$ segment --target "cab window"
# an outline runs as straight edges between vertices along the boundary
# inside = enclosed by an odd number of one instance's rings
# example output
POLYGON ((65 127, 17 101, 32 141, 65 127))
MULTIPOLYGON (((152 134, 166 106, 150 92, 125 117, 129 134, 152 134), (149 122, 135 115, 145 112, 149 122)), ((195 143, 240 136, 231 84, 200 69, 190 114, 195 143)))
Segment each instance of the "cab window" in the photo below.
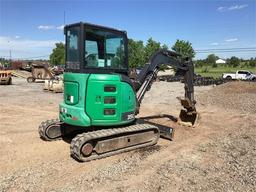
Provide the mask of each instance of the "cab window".
POLYGON ((85 68, 102 68, 121 69, 125 69, 126 67, 125 60, 125 56, 124 37, 121 35, 117 34, 107 31, 87 27, 85 30, 85 68))

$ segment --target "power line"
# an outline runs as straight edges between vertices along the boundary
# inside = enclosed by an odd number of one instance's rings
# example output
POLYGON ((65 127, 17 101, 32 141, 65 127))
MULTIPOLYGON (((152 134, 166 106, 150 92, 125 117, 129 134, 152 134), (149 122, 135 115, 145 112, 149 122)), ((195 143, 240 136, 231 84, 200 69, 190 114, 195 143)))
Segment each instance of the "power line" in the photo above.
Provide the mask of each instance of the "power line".
POLYGON ((43 55, 41 56, 35 56, 31 57, 17 58, 14 59, 23 59, 24 60, 29 59, 33 59, 45 57, 49 57, 49 55, 43 55))
POLYGON ((39 56, 27 57, 28 58, 36 58, 45 57, 49 57, 49 55, 41 55, 43 56, 39 56))
POLYGON ((219 53, 234 52, 256 52, 256 49, 252 50, 225 50, 221 51, 223 50, 215 51, 196 51, 196 53, 210 53, 214 52, 219 53))
POLYGON ((214 53, 212 52, 221 53, 236 52, 256 52, 256 47, 242 47, 238 48, 226 48, 210 49, 205 49, 195 50, 196 53, 214 53))
POLYGON ((199 49, 194 51, 209 51, 224 50, 236 50, 251 49, 256 49, 256 47, 242 47, 238 48, 224 48, 210 49, 199 49))

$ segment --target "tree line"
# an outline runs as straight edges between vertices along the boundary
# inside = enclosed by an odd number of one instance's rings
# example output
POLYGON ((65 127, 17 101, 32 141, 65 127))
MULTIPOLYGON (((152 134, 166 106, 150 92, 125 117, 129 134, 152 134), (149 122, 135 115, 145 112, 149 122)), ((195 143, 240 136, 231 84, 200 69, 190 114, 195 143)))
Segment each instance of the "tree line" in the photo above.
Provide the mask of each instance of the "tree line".
MULTIPOLYGON (((128 44, 128 52, 129 66, 133 68, 136 67, 142 67, 143 65, 149 61, 151 55, 155 52, 160 49, 168 49, 168 46, 165 44, 161 45, 161 43, 156 41, 151 38, 149 38, 146 43, 146 45, 144 45, 143 41, 138 41, 131 39, 129 39, 128 44)), ((192 47, 192 45, 190 42, 182 40, 177 40, 175 44, 171 47, 172 50, 185 56, 192 57, 192 59, 195 55, 195 52, 192 47)))
MULTIPOLYGON (((226 63, 221 65, 225 65, 229 67, 239 67, 237 66, 246 67, 256 67, 256 56, 255 58, 251 58, 248 60, 244 60, 246 59, 239 58, 235 56, 233 56, 231 57, 226 59, 225 61, 226 63)), ((195 61, 195 66, 197 67, 210 66, 214 68, 218 67, 218 64, 216 62, 219 58, 218 56, 214 54, 209 54, 206 59, 202 59, 195 61)))
MULTIPOLYGON (((150 56, 155 52, 160 49, 169 49, 169 47, 165 44, 161 45, 161 43, 157 41, 153 40, 153 38, 149 38, 145 44, 140 40, 128 39, 128 53, 129 67, 134 68, 143 67, 149 60, 150 56)), ((175 43, 170 49, 185 56, 187 57, 194 58, 195 56, 195 51, 192 46, 192 44, 188 41, 178 39, 175 43)), ((55 47, 52 51, 50 58, 50 63, 54 65, 64 64, 65 60, 65 46, 61 41, 60 43, 56 43, 55 47)), ((221 65, 225 65, 229 67, 237 67, 239 66, 244 67, 256 67, 256 57, 251 59, 247 60, 242 59, 235 56, 233 56, 227 59, 226 58, 226 63, 221 65)), ((204 59, 200 59, 195 61, 195 67, 211 66, 214 68, 218 67, 218 64, 215 62, 220 58, 214 54, 210 54, 204 59)))

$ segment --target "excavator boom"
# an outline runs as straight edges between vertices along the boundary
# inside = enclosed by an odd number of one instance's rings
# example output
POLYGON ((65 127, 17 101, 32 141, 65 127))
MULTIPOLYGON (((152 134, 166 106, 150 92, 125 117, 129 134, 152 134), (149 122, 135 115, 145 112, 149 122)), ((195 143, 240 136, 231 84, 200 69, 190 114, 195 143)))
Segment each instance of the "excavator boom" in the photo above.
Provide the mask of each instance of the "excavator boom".
POLYGON ((194 99, 194 87, 193 83, 194 75, 194 66, 192 60, 189 58, 185 58, 175 52, 170 51, 165 49, 161 49, 152 55, 149 61, 140 72, 137 77, 134 81, 134 85, 136 92, 138 104, 137 109, 137 114, 139 111, 139 106, 142 100, 145 93, 149 90, 151 85, 155 79, 159 70, 161 65, 164 64, 172 67, 176 69, 176 74, 184 77, 184 82, 185 86, 184 87, 185 91, 184 98, 178 98, 180 101, 184 109, 181 110, 179 118, 179 122, 193 125, 195 124, 197 118, 197 114, 195 106, 196 101, 194 99))

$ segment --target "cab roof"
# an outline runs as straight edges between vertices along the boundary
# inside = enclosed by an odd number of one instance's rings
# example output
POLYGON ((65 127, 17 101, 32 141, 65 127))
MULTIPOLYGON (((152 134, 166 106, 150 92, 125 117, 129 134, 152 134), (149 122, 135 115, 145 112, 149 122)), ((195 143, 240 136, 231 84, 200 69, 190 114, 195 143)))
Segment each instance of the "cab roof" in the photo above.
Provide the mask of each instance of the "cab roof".
POLYGON ((104 29, 110 31, 121 33, 123 33, 127 34, 128 33, 124 30, 121 30, 109 27, 98 25, 85 22, 78 22, 80 23, 75 23, 67 25, 65 25, 64 30, 67 30, 65 29, 71 27, 76 26, 80 26, 82 25, 91 27, 100 29, 104 29))

